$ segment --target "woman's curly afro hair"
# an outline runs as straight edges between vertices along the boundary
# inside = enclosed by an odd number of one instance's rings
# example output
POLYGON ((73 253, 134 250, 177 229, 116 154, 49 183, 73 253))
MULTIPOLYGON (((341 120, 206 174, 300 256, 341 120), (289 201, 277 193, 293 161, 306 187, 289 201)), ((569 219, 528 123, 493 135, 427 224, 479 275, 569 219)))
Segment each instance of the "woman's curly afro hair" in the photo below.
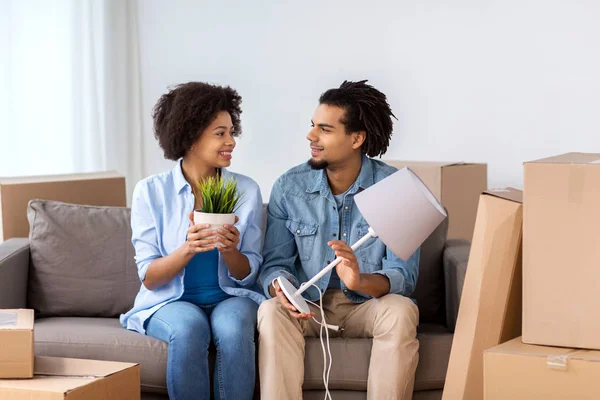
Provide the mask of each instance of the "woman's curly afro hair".
POLYGON ((152 117, 154 121, 154 135, 163 151, 166 159, 176 160, 184 156, 198 139, 203 131, 213 122, 219 112, 224 111, 229 113, 233 124, 233 135, 238 137, 241 133, 240 119, 241 109, 241 97, 233 88, 213 85, 201 82, 189 82, 173 87, 158 100, 153 110, 152 117))

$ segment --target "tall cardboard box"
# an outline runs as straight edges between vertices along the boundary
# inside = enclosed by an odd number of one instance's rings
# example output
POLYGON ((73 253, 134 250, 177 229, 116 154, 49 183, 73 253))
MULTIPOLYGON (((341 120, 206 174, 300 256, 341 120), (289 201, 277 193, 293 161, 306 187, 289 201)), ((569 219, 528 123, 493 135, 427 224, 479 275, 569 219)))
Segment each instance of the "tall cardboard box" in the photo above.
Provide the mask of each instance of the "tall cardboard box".
POLYGON ((139 364, 78 359, 47 357, 35 357, 35 377, 28 380, 0 380, 0 399, 14 400, 140 400, 140 373, 139 364))
POLYGON ((570 153, 524 164, 524 183, 523 294, 523 342, 531 344, 592 349, 600 349, 600 297, 599 293, 600 271, 600 154, 570 153))
POLYGON ((487 164, 467 163, 432 162, 382 160, 386 163, 399 169, 407 166, 416 173, 448 211, 449 219, 448 237, 453 238, 471 240, 473 235, 479 197, 481 193, 487 189, 487 164))
POLYGON ((600 399, 600 352, 551 347, 547 347, 523 344, 520 337, 485 352, 484 370, 485 382, 485 400, 533 400, 537 399, 550 400, 557 400, 600 399))
POLYGON ((32 199, 40 199, 60 201, 69 203, 102 206, 111 206, 126 207, 126 197, 125 178, 116 171, 66 175, 45 176, 14 178, 0 178, 0 241, 6 240, 13 237, 28 237, 29 231, 29 226, 26 214, 28 201, 32 199))
POLYGON ((521 286, 522 200, 522 191, 510 188, 483 193, 480 197, 474 233, 452 346, 442 400, 479 400, 483 398, 483 356, 484 350, 521 335, 521 286))
POLYGON ((0 378, 29 378, 33 377, 34 369, 34 311, 30 309, 2 309, 0 312, 0 378))

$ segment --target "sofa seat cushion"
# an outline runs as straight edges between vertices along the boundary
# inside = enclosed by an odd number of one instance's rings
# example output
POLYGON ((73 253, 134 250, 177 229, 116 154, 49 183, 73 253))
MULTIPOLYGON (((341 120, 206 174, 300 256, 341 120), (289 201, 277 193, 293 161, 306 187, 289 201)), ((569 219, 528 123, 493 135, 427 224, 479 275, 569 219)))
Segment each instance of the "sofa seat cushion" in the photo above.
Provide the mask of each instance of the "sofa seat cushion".
POLYGON ((51 356, 140 363, 142 391, 157 391, 166 393, 166 378, 167 344, 154 338, 124 329, 116 318, 88 318, 55 317, 36 320, 34 329, 35 351, 35 356, 51 356))
MULTIPOLYGON (((103 318, 81 318, 55 317, 38 319, 35 324, 35 354, 41 356, 67 357, 140 363, 141 369, 141 382, 143 391, 166 392, 166 376, 167 344, 156 339, 122 328, 117 319, 103 318)), ((442 325, 424 324, 419 327, 418 338, 420 342, 419 355, 420 359, 416 374, 415 391, 443 389, 453 336, 442 325)), ((352 390, 365 391, 367 387, 368 368, 372 343, 371 339, 337 339, 330 340, 333 360, 329 388, 339 390, 352 390)), ((322 380, 323 357, 319 338, 307 338, 306 345, 304 390, 318 390, 324 388, 322 380)))
MULTIPOLYGON (((423 324, 419 327, 418 338, 420 343, 419 360, 415 381, 415 391, 443 389, 453 336, 444 326, 433 324, 423 324)), ((343 339, 337 338, 330 340, 330 344, 333 361, 329 383, 329 389, 340 389, 366 391, 369 365, 372 343, 372 339, 343 339)), ((323 365, 323 357, 320 340, 316 338, 307 338, 306 341, 304 390, 315 390, 324 388, 322 377, 323 365)))

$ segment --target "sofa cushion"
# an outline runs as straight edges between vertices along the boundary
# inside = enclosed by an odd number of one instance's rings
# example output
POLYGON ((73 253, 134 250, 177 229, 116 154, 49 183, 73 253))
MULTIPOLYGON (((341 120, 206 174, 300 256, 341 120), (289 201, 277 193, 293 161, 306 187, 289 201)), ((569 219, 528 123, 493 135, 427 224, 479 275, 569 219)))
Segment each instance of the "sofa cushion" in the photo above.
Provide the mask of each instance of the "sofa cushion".
POLYGON ((60 316, 114 317, 130 309, 141 284, 138 277, 134 257, 134 249, 131 242, 130 213, 128 208, 112 207, 84 206, 45 200, 30 200, 27 213, 30 225, 30 241, 31 257, 30 278, 28 288, 28 307, 35 309, 37 317, 60 316))
MULTIPOLYGON (((67 357, 141 363, 141 383, 144 391, 153 391, 166 392, 166 376, 167 344, 154 338, 124 329, 119 324, 118 319, 106 318, 42 318, 35 322, 35 355, 42 356, 67 357)), ((420 342, 419 362, 416 374, 415 391, 443 389, 453 336, 441 325, 425 324, 419 327, 418 338, 420 342)), ((333 362, 329 385, 330 389, 357 390, 366 391, 371 347, 372 343, 371 339, 344 339, 336 338, 330 340, 333 362)), ((304 390, 319 390, 324 388, 322 379, 323 357, 319 338, 306 338, 306 345, 304 390)))
POLYGON ((426 240, 421 247, 419 271, 419 275, 415 290, 411 297, 416 299, 420 314, 420 323, 432 323, 445 324, 446 320, 445 307, 445 290, 443 264, 443 252, 448 230, 448 218, 446 218, 426 240))
POLYGON ((78 318, 56 317, 37 319, 35 323, 35 356, 43 356, 64 357, 139 363, 141 371, 141 385, 143 391, 156 391, 166 393, 166 380, 167 344, 155 338, 124 329, 116 318, 78 318))

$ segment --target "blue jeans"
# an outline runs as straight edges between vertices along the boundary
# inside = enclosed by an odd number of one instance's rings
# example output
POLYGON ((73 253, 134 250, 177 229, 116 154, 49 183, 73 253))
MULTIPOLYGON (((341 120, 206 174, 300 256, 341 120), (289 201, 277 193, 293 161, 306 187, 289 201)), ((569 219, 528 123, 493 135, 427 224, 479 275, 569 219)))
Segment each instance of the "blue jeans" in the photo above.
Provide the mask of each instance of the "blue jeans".
POLYGON ((186 301, 176 301, 163 306, 146 321, 146 334, 168 343, 167 378, 167 386, 170 400, 209 399, 211 390, 209 374, 208 353, 211 336, 217 351, 214 379, 214 399, 229 400, 253 399, 255 380, 255 332, 258 304, 251 299, 244 297, 232 297, 213 305, 200 307, 186 301))

